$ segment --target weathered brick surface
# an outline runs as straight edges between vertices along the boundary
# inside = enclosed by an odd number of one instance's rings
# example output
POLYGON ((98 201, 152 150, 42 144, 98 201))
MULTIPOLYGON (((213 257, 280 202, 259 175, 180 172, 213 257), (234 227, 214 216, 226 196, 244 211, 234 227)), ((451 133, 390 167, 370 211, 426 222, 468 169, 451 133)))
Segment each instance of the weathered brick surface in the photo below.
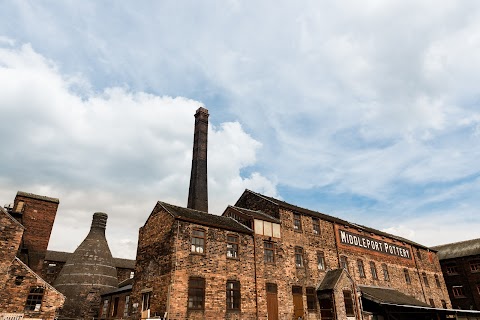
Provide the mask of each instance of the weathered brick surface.
POLYGON ((480 261, 480 255, 475 255, 473 256, 468 256, 442 260, 441 265, 452 304, 453 308, 464 309, 469 309, 480 310, 480 272, 472 272, 470 268, 470 261, 480 261), (452 286, 462 286, 464 296, 455 297, 452 290, 452 286), (458 274, 448 274, 446 268, 449 265, 457 265, 458 274))
POLYGON ((15 257, 21 241, 24 230, 23 226, 16 221, 6 212, 0 207, 0 285, 6 281, 7 273, 8 269, 10 268, 11 264, 15 257))
POLYGON ((0 311, 8 313, 24 313, 26 318, 54 319, 58 310, 63 305, 65 297, 49 285, 19 260, 15 258, 8 271, 7 281, 2 286, 0 292, 0 311), (40 287, 44 288, 44 293, 40 311, 25 311, 25 304, 30 290, 35 287, 40 287), (23 277, 19 284, 18 280, 19 277, 23 277))
POLYGON ((50 198, 19 192, 14 201, 14 211, 20 201, 24 202, 23 213, 14 216, 26 228, 23 237, 23 246, 28 250, 28 254, 20 253, 18 256, 34 271, 39 274, 42 272, 43 262, 48 245, 54 221, 59 203, 57 199, 50 198))

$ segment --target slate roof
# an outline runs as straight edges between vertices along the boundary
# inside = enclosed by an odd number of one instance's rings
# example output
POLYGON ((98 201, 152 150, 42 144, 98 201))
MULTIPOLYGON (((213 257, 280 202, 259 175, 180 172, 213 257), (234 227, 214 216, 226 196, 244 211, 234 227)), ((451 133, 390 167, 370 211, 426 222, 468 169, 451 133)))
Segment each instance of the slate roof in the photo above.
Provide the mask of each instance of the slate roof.
POLYGON ((431 247, 438 251, 438 256, 439 260, 443 260, 461 257, 480 255, 480 238, 474 239, 458 242, 431 247))
POLYGON ((344 270, 345 269, 335 269, 327 272, 324 278, 320 284, 317 289, 317 291, 329 290, 333 290, 334 289, 344 270))
POLYGON ((362 296, 367 299, 377 303, 386 304, 405 305, 427 307, 431 306, 411 296, 406 295, 396 290, 389 288, 381 287, 365 286, 359 285, 359 288, 362 293, 362 296))
POLYGON ((17 196, 21 196, 34 199, 47 201, 59 204, 59 199, 45 196, 37 195, 36 194, 19 191, 17 192, 17 196))
POLYGON ((229 209, 236 210, 234 211, 238 211, 241 213, 259 220, 267 221, 280 224, 281 222, 280 220, 265 213, 261 211, 257 211, 229 205, 225 211, 229 209))
MULTIPOLYGON (((58 251, 47 250, 45 257, 45 261, 46 260, 61 262, 66 262, 68 258, 72 253, 68 252, 64 252, 58 251)), ((116 268, 134 269, 135 267, 135 260, 126 259, 120 258, 113 258, 114 263, 116 268)))
POLYGON ((184 221, 196 223, 201 225, 215 227, 232 231, 251 234, 253 231, 249 228, 243 225, 232 218, 206 213, 205 212, 188 208, 184 208, 159 201, 158 204, 160 205, 175 218, 184 221))
POLYGON ((335 217, 316 211, 304 208, 288 203, 284 201, 260 194, 250 190, 246 189, 244 193, 248 192, 253 194, 286 209, 307 215, 317 217, 323 220, 345 225, 368 232, 374 233, 378 235, 383 236, 413 245, 420 248, 429 249, 432 251, 437 251, 430 248, 412 241, 405 238, 394 235, 372 228, 354 223, 335 217))

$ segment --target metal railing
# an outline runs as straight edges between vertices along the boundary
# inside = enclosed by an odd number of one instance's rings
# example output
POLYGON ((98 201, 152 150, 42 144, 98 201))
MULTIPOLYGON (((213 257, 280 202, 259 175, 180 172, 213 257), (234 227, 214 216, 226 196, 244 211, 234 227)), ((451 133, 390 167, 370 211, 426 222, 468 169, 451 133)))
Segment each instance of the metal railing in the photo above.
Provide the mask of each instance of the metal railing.
POLYGON ((24 314, 22 313, 0 313, 0 320, 23 320, 24 316, 24 314))

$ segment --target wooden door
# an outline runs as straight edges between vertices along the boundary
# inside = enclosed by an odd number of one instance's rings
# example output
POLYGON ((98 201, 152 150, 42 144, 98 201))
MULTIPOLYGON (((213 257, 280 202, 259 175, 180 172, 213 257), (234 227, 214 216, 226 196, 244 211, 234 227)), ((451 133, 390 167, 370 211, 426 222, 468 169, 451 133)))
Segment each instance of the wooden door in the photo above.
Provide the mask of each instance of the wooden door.
POLYGON ((295 320, 300 319, 298 318, 303 319, 304 315, 303 304, 303 292, 302 287, 297 286, 293 286, 292 289, 293 300, 294 312, 294 318, 295 320))
POLYGON ((278 306, 277 289, 277 285, 275 284, 267 283, 266 285, 267 297, 267 319, 270 320, 278 320, 278 306))

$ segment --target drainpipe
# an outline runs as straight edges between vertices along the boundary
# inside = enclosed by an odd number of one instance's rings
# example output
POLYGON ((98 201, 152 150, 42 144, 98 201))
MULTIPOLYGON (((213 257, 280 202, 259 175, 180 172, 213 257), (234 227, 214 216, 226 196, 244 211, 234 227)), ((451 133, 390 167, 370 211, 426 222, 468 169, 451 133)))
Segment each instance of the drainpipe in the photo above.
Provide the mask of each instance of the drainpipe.
MULTIPOLYGON (((257 275, 257 260, 256 262, 257 257, 256 250, 256 241, 255 232, 253 229, 253 235, 254 253, 254 279, 255 289, 256 309, 256 316, 257 320, 259 317, 258 298, 258 294, 257 275)), ((252 221, 252 225, 254 226, 254 221, 252 221)))

